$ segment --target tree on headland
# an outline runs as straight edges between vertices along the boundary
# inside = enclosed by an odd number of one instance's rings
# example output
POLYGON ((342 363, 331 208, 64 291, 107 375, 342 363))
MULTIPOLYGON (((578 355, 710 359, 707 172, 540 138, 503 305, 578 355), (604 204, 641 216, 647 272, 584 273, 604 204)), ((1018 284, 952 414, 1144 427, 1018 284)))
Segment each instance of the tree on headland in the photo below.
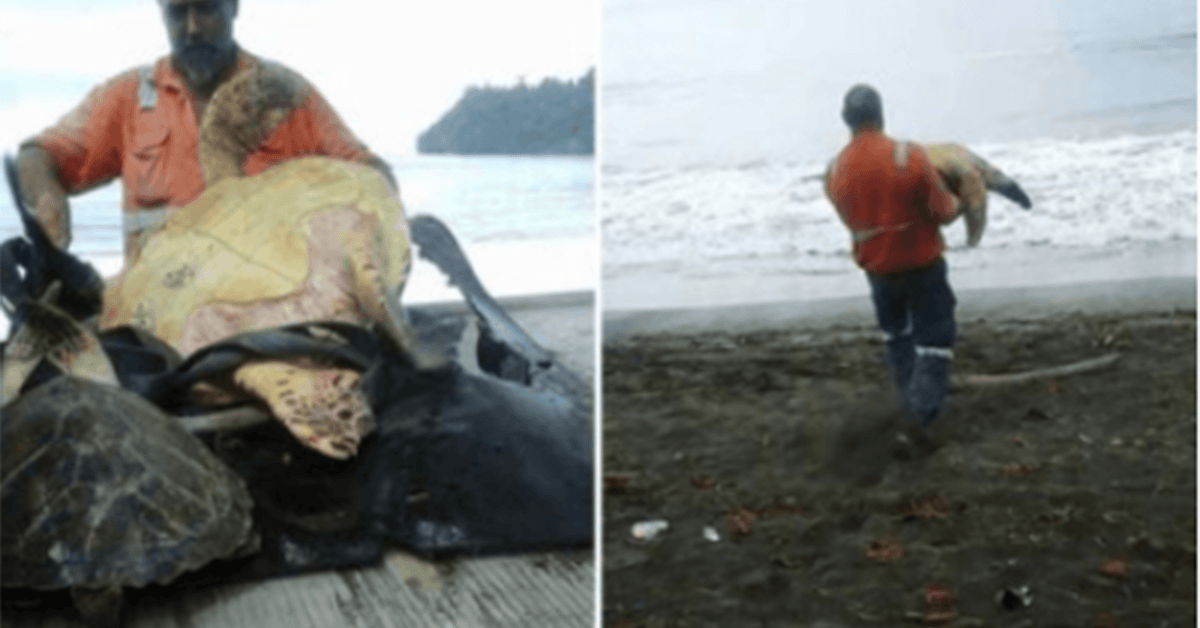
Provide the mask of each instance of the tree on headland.
POLYGON ((562 81, 548 77, 535 87, 527 86, 523 79, 513 88, 469 87, 456 105, 418 138, 418 152, 423 153, 442 153, 472 155, 504 154, 523 155, 585 155, 594 153, 594 70, 590 70, 578 80, 562 81))

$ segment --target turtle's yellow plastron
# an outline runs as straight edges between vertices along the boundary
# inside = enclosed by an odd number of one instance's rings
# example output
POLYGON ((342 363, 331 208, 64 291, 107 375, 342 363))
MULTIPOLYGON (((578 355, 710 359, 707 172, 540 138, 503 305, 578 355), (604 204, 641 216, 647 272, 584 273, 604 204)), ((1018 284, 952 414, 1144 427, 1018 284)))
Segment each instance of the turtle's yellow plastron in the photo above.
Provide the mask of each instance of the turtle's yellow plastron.
MULTIPOLYGON (((239 333, 308 321, 329 320, 378 325, 400 348, 412 349, 411 336, 399 310, 398 297, 408 275, 411 257, 408 224, 398 195, 375 167, 326 157, 307 157, 285 162, 252 177, 240 177, 243 158, 284 119, 296 100, 296 78, 271 63, 236 76, 215 92, 199 128, 199 151, 208 186, 191 204, 171 210, 164 223, 143 233, 122 274, 108 283, 99 320, 101 330, 129 324, 150 332, 184 355, 239 333)), ((358 372, 299 360, 263 360, 242 365, 228 382, 206 382, 258 397, 304 445, 335 458, 350 457, 373 424, 368 402, 358 388, 358 372)))
MULTIPOLYGON (((411 347, 398 311, 397 296, 409 273, 410 253, 407 224, 399 199, 373 167, 313 156, 280 164, 255 177, 226 178, 209 188, 196 201, 175 211, 161 228, 147 239, 136 261, 108 285, 99 324, 103 330, 127 324, 146 329, 184 354, 242 332, 313 320, 331 320, 380 325, 401 347, 411 347)), ((298 368, 284 363, 259 362, 242 366, 232 379, 240 389, 266 401, 273 413, 307 446, 340 459, 353 454, 359 440, 370 428, 369 410, 361 394, 350 394, 346 386, 327 386, 320 382, 356 378, 354 371, 308 366, 287 377, 277 377, 279 368, 298 368)))

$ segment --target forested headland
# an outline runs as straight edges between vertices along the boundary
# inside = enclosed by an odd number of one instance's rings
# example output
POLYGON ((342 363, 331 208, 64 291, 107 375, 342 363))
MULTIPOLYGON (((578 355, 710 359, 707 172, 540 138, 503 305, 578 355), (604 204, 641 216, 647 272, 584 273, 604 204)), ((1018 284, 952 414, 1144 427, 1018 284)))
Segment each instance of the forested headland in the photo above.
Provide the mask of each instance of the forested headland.
POLYGON ((456 105, 418 138, 418 152, 427 154, 500 155, 589 155, 594 153, 594 70, 589 70, 582 78, 564 81, 548 77, 536 86, 526 86, 523 81, 512 87, 469 87, 456 105))

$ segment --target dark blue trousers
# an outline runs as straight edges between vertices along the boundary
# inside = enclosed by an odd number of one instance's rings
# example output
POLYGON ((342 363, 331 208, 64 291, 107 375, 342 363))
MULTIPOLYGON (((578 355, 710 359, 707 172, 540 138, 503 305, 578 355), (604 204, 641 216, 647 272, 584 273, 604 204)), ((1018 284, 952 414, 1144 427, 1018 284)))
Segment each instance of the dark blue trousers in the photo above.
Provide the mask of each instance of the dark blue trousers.
POLYGON ((893 379, 911 411, 922 424, 929 425, 939 416, 947 390, 952 352, 956 332, 954 313, 956 300, 947 280, 947 266, 943 258, 928 266, 886 275, 867 273, 878 323, 887 336, 887 363, 893 379))

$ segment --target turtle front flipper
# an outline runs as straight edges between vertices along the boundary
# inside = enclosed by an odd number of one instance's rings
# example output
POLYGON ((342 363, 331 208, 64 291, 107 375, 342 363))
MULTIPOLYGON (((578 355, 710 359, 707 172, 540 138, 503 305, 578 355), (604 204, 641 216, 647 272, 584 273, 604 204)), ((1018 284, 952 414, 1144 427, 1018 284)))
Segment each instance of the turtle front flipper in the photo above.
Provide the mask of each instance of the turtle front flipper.
POLYGON ((970 152, 959 144, 926 144, 925 149, 931 163, 938 171, 947 187, 962 203, 962 212, 967 231, 967 245, 974 248, 981 241, 987 220, 987 182, 983 173, 977 168, 970 152))
POLYGON ((409 357, 417 368, 431 370, 444 366, 445 360, 440 356, 425 350, 418 342, 416 332, 406 318, 400 306, 400 297, 411 268, 411 249, 407 241, 401 250, 390 250, 380 230, 354 230, 341 235, 340 245, 348 260, 353 296, 363 316, 377 324, 382 335, 395 344, 394 349, 409 357), (400 270, 401 284, 389 287, 387 278, 396 275, 392 269, 400 270))
POLYGON ((967 230, 967 246, 974 247, 978 245, 982 238, 987 222, 987 189, 983 178, 977 170, 971 168, 963 171, 958 178, 958 188, 955 192, 963 203, 963 214, 967 230))
POLYGON ((369 400, 359 387, 360 375, 356 370, 340 368, 307 368, 285 361, 258 361, 239 366, 232 376, 236 385, 266 402, 273 418, 283 424, 301 444, 331 458, 348 459, 356 454, 361 440, 374 429, 375 423, 369 400))

